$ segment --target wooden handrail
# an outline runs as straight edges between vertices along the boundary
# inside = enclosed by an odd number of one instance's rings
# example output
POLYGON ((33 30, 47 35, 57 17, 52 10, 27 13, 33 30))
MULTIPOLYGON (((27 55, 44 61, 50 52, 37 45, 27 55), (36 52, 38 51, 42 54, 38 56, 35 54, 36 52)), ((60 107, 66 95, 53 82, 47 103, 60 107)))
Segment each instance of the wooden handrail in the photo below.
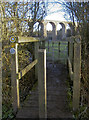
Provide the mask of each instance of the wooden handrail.
POLYGON ((37 59, 35 60, 27 66, 21 71, 18 73, 18 79, 20 79, 30 70, 37 64, 37 59))
POLYGON ((18 43, 22 43, 31 42, 36 42, 41 41, 39 39, 32 37, 26 37, 18 36, 18 43))

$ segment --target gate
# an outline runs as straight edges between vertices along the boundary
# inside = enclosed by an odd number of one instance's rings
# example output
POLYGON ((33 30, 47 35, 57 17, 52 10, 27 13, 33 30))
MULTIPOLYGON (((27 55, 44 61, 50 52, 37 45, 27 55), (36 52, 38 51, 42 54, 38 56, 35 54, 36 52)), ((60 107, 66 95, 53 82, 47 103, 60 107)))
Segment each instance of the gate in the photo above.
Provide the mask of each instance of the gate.
POLYGON ((54 65, 54 62, 59 62, 65 64, 66 64, 68 55, 68 42, 66 41, 49 41, 49 40, 45 42, 45 46, 47 53, 47 60, 52 62, 54 65))

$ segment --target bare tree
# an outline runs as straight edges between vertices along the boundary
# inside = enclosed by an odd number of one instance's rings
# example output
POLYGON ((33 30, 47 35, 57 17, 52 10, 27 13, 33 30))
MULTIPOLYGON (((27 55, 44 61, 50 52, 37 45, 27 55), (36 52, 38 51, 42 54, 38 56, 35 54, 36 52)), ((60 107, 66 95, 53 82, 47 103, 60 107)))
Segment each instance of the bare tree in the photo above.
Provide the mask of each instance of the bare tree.
MULTIPOLYGON (((46 13, 46 5, 44 1, 43 3, 43 0, 38 1, 40 2, 34 2, 34 0, 30 2, 6 2, 2 3, 2 5, 3 13, 4 17, 8 19, 8 22, 12 22, 11 24, 13 24, 13 28, 16 28, 14 21, 11 19, 13 18, 17 18, 18 22, 17 23, 18 30, 17 34, 18 33, 25 31, 28 31, 26 30, 30 31, 29 34, 30 35, 32 35, 33 27, 33 26, 37 21, 41 21, 46 15, 47 11, 46 13)), ((12 25, 11 26, 12 29, 12 25)))

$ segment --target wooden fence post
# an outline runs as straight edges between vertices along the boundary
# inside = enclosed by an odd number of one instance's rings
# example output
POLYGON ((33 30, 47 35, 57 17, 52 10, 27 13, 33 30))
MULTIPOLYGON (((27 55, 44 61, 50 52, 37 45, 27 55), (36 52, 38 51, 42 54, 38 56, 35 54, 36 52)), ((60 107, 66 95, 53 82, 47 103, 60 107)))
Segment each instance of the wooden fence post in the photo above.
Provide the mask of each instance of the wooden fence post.
POLYGON ((16 71, 17 79, 16 77, 17 83, 17 103, 19 109, 20 106, 20 101, 19 88, 19 84, 18 71, 18 43, 16 43, 16 71))
POLYGON ((47 95, 46 80, 46 49, 40 49, 38 52, 38 83, 39 97, 39 118, 47 118, 47 95))
POLYGON ((73 41, 70 41, 69 44, 69 58, 72 66, 73 64, 73 41))
MULTIPOLYGON (((38 55, 39 43, 37 42, 33 43, 35 44, 35 59, 39 60, 38 59, 38 55)), ((35 67, 35 78, 38 79, 38 64, 36 64, 35 67)))
POLYGON ((12 54, 11 57, 11 79, 12 93, 12 99, 13 103, 12 104, 14 112, 16 112, 19 107, 20 107, 20 103, 19 92, 19 79, 17 78, 18 76, 17 77, 18 71, 18 59, 17 48, 18 44, 16 42, 15 47, 15 54, 12 54))
POLYGON ((73 85, 73 110, 77 110, 79 108, 80 96, 80 82, 81 68, 81 43, 74 43, 74 72, 73 85))

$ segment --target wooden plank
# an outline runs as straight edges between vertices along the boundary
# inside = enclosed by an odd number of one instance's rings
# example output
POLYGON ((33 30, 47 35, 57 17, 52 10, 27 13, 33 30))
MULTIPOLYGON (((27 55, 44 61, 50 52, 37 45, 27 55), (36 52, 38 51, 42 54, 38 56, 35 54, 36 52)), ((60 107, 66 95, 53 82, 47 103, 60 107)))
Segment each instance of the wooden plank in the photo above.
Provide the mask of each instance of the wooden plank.
POLYGON ((38 69, 39 67, 38 72, 38 83, 39 97, 39 118, 47 118, 47 95, 46 80, 46 49, 40 49, 38 53, 38 69))
POLYGON ((35 60, 26 67, 20 72, 18 74, 18 79, 22 79, 20 78, 22 77, 30 70, 37 64, 37 59, 35 60))
POLYGON ((78 109, 79 108, 80 96, 80 85, 81 71, 81 43, 74 43, 74 72, 73 85, 73 109, 74 111, 78 109))
POLYGON ((31 37, 22 37, 18 36, 18 43, 31 42, 36 42, 41 41, 37 38, 31 37))

